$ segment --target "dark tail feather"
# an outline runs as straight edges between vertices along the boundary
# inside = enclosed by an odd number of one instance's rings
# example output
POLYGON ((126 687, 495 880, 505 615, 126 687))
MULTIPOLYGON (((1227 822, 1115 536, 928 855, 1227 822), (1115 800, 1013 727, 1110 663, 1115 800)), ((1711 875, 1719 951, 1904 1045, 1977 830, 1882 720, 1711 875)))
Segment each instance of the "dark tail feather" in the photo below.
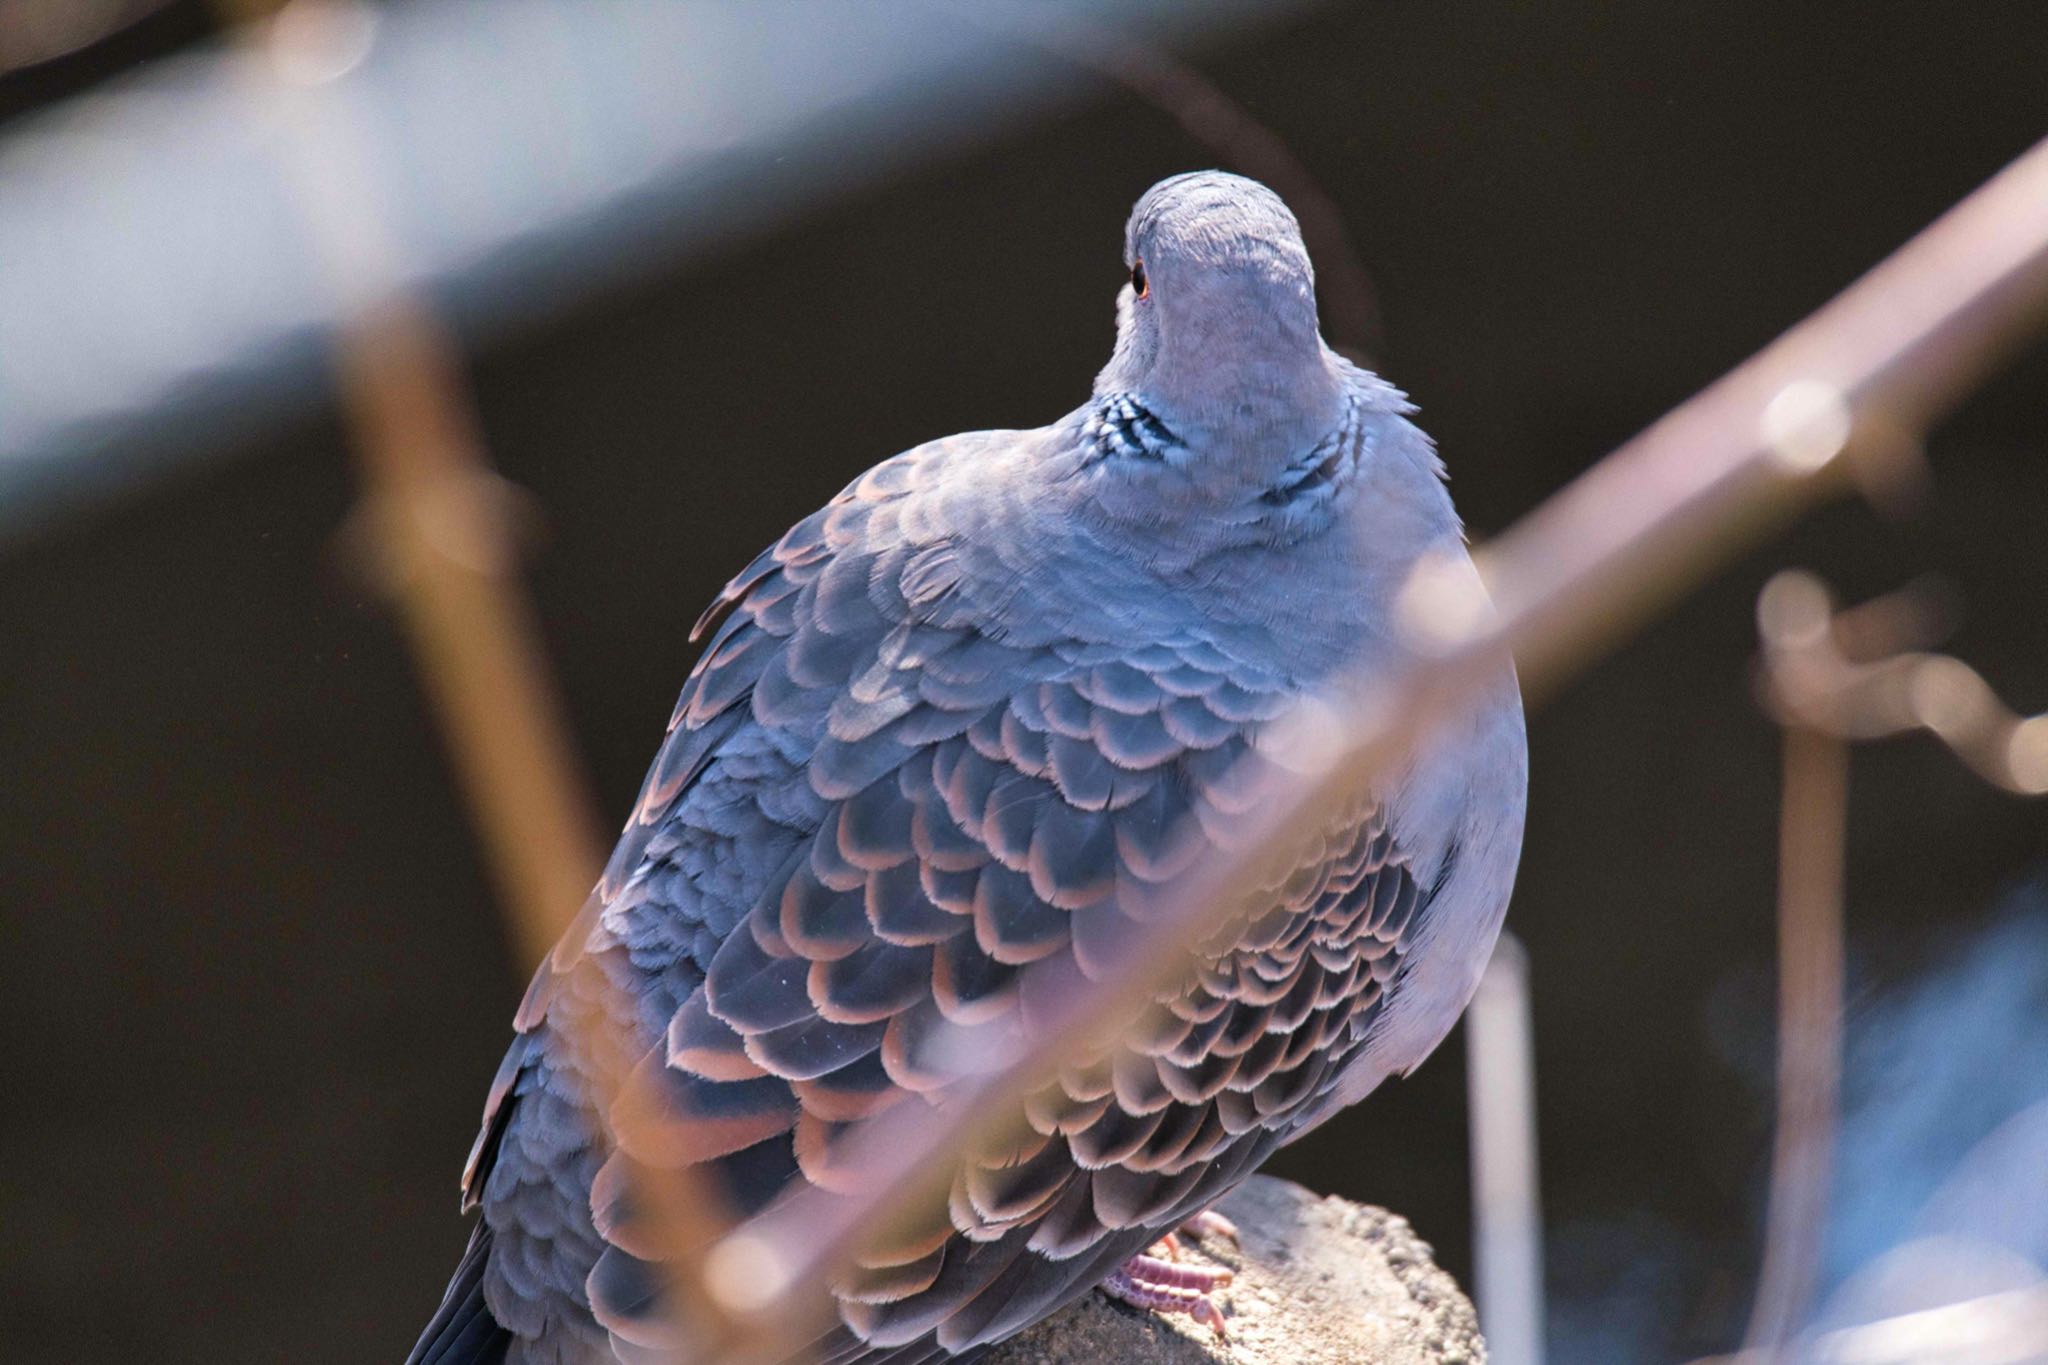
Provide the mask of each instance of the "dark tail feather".
POLYGON ((482 1280, 492 1237, 489 1227, 480 1219, 441 1304, 406 1361, 406 1365, 503 1365, 512 1335, 494 1319, 484 1301, 482 1280))

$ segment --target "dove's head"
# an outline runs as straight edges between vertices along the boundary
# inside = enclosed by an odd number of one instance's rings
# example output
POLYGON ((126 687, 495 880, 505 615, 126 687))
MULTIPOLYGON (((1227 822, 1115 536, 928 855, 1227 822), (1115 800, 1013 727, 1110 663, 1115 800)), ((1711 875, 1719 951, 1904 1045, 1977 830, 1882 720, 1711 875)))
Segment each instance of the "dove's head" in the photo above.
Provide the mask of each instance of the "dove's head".
POLYGON ((1116 351, 1096 382, 1097 393, 1129 393, 1192 447, 1225 448, 1247 456, 1257 449, 1299 451, 1327 434, 1342 414, 1342 379, 1319 333, 1312 269, 1297 220, 1278 196, 1260 183, 1214 170, 1178 175, 1153 186, 1137 203, 1126 227, 1124 258, 1131 280, 1119 295, 1116 351))

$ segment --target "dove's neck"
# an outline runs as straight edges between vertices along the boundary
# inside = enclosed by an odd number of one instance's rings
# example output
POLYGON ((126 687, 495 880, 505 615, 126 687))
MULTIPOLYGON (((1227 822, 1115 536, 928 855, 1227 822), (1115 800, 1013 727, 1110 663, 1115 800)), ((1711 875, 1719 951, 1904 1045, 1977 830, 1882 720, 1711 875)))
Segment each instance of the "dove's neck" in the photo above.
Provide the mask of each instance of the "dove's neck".
POLYGON ((1278 317, 1239 316, 1236 327, 1183 323, 1146 348, 1122 346, 1096 381, 1097 395, 1129 394, 1196 457, 1214 457, 1216 481, 1266 485, 1303 452, 1325 439, 1344 418, 1345 386, 1339 363, 1325 348, 1311 321, 1305 328, 1278 317))

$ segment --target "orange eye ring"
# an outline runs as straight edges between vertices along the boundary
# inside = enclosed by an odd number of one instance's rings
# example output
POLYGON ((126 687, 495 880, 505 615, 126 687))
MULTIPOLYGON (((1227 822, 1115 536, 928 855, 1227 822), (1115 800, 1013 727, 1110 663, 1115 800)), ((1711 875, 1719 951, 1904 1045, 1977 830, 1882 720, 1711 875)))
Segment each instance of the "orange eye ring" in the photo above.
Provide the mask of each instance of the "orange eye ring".
POLYGON ((1143 300, 1149 296, 1149 281, 1145 272, 1142 257, 1134 262, 1131 268, 1130 281, 1135 293, 1136 299, 1143 300))

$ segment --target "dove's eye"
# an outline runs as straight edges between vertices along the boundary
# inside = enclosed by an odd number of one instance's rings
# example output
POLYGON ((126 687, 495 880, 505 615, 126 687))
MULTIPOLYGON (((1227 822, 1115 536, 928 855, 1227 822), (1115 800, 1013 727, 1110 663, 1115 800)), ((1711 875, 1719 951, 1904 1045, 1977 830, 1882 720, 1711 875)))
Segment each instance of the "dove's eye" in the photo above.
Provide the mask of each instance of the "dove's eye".
POLYGON ((1134 262, 1131 268, 1130 281, 1135 293, 1136 298, 1141 300, 1147 297, 1149 293, 1149 283, 1143 265, 1142 259, 1134 262))

